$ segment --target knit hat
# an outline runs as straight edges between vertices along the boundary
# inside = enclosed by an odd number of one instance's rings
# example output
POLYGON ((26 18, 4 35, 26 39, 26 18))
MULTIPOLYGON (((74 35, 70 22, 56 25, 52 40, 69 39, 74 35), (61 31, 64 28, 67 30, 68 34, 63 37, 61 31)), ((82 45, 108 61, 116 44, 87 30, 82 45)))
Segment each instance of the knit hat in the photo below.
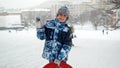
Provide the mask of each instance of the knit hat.
POLYGON ((57 17, 59 14, 63 14, 67 16, 68 18, 69 16, 69 11, 67 7, 66 6, 62 6, 62 7, 58 9, 57 17))

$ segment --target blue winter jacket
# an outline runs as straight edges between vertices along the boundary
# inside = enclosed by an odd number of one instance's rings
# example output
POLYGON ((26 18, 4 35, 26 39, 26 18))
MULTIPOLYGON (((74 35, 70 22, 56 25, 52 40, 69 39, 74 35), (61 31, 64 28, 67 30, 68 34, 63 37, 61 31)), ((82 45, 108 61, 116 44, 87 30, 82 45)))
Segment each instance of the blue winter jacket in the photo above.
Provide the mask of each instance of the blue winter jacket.
POLYGON ((45 45, 43 51, 42 57, 50 61, 55 61, 53 60, 58 59, 62 61, 67 61, 69 51, 70 51, 72 44, 71 31, 68 25, 64 22, 65 23, 61 23, 56 19, 54 20, 48 20, 42 28, 37 28, 37 37, 42 40, 45 39, 45 45))

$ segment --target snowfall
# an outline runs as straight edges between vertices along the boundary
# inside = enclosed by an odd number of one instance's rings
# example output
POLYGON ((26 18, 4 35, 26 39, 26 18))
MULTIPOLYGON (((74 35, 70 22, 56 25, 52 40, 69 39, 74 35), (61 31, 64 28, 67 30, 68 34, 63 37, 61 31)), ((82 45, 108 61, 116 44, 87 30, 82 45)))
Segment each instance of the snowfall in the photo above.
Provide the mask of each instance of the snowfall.
MULTIPOLYGON (((111 31, 106 29, 103 35, 102 30, 92 30, 78 29, 80 28, 76 29, 75 30, 74 36, 75 35, 77 36, 73 39, 73 43, 74 45, 72 48, 69 54, 68 61, 69 64, 72 65, 73 68, 120 68, 120 29, 111 31)), ((32 28, 27 30, 25 29, 21 31, 9 30, 1 30, 0 33, 0 68, 41 68, 46 64, 49 62, 41 57, 44 45, 44 40, 39 40, 36 36, 36 29, 34 28, 32 28)))

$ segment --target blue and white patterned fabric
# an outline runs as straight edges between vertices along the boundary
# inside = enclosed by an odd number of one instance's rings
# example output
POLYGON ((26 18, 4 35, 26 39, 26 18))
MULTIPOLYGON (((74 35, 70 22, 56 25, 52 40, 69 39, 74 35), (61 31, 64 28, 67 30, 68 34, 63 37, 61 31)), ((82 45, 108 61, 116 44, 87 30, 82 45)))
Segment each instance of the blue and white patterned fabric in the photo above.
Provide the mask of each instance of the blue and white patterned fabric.
POLYGON ((62 61, 67 61, 69 51, 70 51, 72 44, 72 38, 70 37, 71 31, 67 24, 64 22, 65 23, 61 23, 56 19, 54 20, 50 20, 46 22, 43 28, 37 28, 37 37, 42 40, 45 39, 45 45, 43 51, 42 57, 50 61, 55 61, 53 60, 58 59, 62 61))

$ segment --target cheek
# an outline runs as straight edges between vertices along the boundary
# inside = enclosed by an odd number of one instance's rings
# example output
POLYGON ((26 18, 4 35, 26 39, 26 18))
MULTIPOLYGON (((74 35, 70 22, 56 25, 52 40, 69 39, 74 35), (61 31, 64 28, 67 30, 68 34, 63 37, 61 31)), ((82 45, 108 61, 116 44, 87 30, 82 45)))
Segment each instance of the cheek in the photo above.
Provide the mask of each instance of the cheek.
POLYGON ((63 18, 66 20, 67 20, 67 17, 63 18))
POLYGON ((68 19, 65 17, 64 16, 63 21, 66 21, 68 19))

